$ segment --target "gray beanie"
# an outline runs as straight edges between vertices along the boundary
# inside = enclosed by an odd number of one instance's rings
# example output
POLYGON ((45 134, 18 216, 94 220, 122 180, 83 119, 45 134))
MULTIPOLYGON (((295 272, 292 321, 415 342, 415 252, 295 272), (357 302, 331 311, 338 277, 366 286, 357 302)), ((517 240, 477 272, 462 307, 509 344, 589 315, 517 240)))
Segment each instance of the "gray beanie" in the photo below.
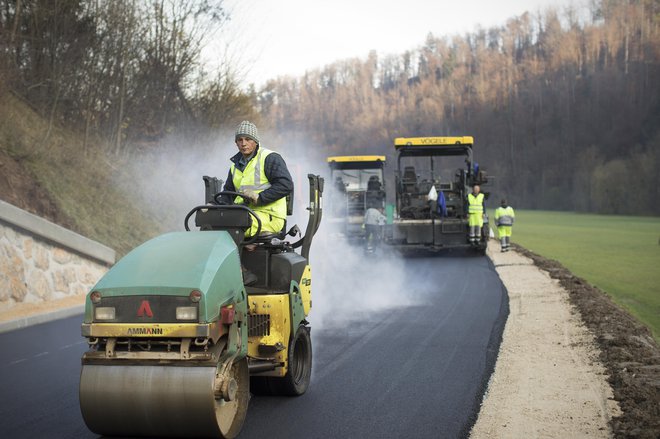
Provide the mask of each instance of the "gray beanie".
POLYGON ((256 125, 248 121, 243 121, 236 127, 235 140, 236 140, 241 136, 247 137, 253 140, 258 144, 260 143, 259 138, 258 131, 256 125))

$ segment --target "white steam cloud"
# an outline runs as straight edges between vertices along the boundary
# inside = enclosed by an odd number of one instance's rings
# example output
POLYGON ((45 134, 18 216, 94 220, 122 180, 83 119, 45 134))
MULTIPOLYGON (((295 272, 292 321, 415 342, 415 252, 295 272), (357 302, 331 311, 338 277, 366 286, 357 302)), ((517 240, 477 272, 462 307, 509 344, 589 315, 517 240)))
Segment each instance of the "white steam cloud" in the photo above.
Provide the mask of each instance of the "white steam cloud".
MULTIPOLYGON (((368 319, 370 314, 412 306, 421 302, 421 296, 428 290, 418 281, 426 276, 422 273, 413 274, 415 282, 410 281, 411 273, 406 273, 406 261, 385 247, 377 253, 365 253, 364 246, 349 242, 333 233, 328 221, 322 222, 312 245, 310 257, 313 279, 313 307, 308 319, 316 329, 329 329, 344 325, 348 322, 368 319)), ((126 173, 118 184, 126 189, 129 196, 138 199, 153 218, 163 226, 163 231, 183 231, 183 219, 192 207, 205 203, 202 175, 207 175, 225 179, 230 165, 229 158, 237 152, 233 139, 233 131, 224 131, 208 139, 198 139, 193 142, 182 139, 168 139, 152 150, 133 158, 126 168, 126 173)), ((293 177, 295 188, 294 216, 288 219, 287 228, 297 224, 304 234, 307 224, 307 208, 309 201, 309 187, 307 174, 319 174, 326 177, 326 193, 330 189, 328 168, 325 158, 314 145, 307 144, 296 134, 271 136, 263 132, 259 134, 265 147, 275 150, 283 156, 293 177), (268 139, 285 139, 278 142, 268 139)), ((359 154, 365 151, 354 151, 359 154)))

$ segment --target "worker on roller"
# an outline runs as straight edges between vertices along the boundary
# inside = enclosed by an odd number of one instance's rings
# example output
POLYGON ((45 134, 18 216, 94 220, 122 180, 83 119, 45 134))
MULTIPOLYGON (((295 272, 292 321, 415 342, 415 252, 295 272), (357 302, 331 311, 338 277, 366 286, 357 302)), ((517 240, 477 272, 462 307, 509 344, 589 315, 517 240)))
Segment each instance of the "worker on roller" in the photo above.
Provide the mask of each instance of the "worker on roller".
MULTIPOLYGON (((241 196, 235 198, 234 202, 238 204, 245 204, 254 211, 261 221, 261 234, 267 234, 278 233, 284 228, 287 212, 286 196, 293 192, 293 181, 283 158, 278 154, 261 146, 258 131, 256 125, 249 121, 242 121, 235 130, 235 142, 239 152, 230 159, 232 163, 224 188, 225 191, 239 192, 241 196)), ((245 284, 249 285, 257 281, 256 275, 244 269, 243 272, 245 284)), ((246 237, 251 237, 255 235, 258 225, 256 219, 246 233, 246 237)))
POLYGON ((481 234, 481 230, 484 221, 483 218, 485 210, 484 207, 484 194, 480 192, 480 186, 475 184, 472 191, 467 197, 468 203, 469 240, 471 244, 477 244, 480 240, 481 234))
POLYGON ((509 251, 510 247, 510 239, 512 231, 512 227, 515 219, 515 213, 512 207, 509 206, 506 199, 502 199, 500 205, 495 212, 495 221, 498 228, 498 236, 500 240, 501 248, 501 252, 509 251))

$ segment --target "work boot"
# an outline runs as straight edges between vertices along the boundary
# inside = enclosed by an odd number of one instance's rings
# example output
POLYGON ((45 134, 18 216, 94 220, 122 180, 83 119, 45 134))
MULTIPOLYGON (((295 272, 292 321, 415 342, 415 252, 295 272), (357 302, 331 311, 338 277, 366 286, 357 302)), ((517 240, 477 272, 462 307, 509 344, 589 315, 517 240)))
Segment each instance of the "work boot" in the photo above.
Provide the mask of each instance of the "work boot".
POLYGON ((255 274, 243 267, 241 267, 242 269, 242 273, 243 281, 245 286, 249 286, 254 284, 258 281, 258 277, 255 274))

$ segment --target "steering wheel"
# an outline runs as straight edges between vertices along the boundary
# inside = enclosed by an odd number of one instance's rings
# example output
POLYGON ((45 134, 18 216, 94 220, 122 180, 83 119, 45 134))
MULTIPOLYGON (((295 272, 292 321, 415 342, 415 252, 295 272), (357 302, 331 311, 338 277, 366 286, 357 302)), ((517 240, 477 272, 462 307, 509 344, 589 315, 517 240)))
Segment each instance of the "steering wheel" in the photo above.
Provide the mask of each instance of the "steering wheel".
POLYGON ((233 202, 227 202, 219 199, 219 197, 225 195, 234 196, 241 196, 243 195, 238 192, 234 191, 220 191, 213 196, 214 201, 219 205, 224 205, 222 206, 230 205, 234 205, 233 202))
POLYGON ((261 231, 262 225, 261 220, 252 209, 244 205, 238 205, 229 203, 224 201, 219 198, 224 195, 243 197, 242 194, 236 191, 220 191, 213 196, 215 202, 220 206, 238 208, 245 210, 247 210, 250 215, 256 219, 257 223, 257 228, 256 232, 254 236, 248 240, 243 242, 246 245, 256 242, 261 231))
MULTIPOLYGON (((190 231, 188 223, 191 216, 198 211, 211 209, 212 210, 229 210, 234 209, 247 211, 257 222, 257 229, 253 237, 248 240, 244 240, 242 244, 246 245, 254 243, 259 237, 262 227, 262 222, 258 215, 250 208, 244 205, 231 205, 225 203, 221 205, 203 205, 194 207, 186 216, 184 220, 184 226, 186 231, 190 231)), ((235 194, 240 196, 240 194, 233 192, 226 191, 224 192, 220 192, 214 196, 214 200, 218 195, 231 194, 235 194)))

